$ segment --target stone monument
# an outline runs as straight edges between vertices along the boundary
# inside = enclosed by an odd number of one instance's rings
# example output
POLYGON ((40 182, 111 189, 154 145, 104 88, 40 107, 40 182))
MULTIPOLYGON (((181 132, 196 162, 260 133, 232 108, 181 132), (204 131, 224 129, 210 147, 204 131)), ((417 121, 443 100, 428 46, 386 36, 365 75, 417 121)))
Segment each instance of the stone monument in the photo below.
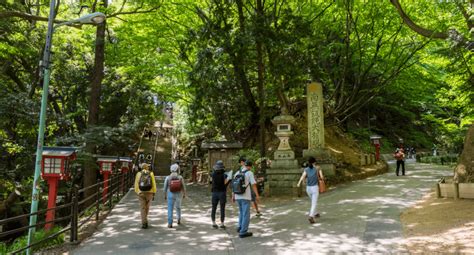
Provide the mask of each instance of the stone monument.
POLYGON ((324 118, 322 85, 316 82, 312 82, 307 85, 307 109, 308 131, 308 149, 303 150, 303 157, 307 158, 311 156, 316 158, 317 162, 321 167, 325 175, 334 175, 335 169, 334 160, 325 146, 324 133, 324 118))
POLYGON ((282 109, 282 114, 273 118, 272 123, 276 126, 277 130, 274 134, 278 137, 280 141, 278 148, 274 153, 274 159, 270 168, 266 170, 267 181, 265 187, 265 193, 268 195, 294 195, 298 194, 298 190, 296 186, 298 180, 302 172, 300 167, 298 166, 298 162, 295 158, 295 154, 290 145, 289 140, 293 134, 292 125, 295 121, 294 117, 288 114, 285 108, 282 109))

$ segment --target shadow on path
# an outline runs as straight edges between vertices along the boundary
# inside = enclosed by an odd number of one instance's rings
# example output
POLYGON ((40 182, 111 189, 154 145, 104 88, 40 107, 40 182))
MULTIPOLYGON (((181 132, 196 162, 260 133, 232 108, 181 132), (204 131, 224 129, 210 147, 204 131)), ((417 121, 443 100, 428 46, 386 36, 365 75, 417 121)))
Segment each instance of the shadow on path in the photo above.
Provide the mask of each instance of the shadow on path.
MULTIPOLYGON (((253 208, 250 229, 255 237, 240 239, 235 231, 238 210, 235 204, 227 203, 226 230, 213 230, 210 221, 210 192, 208 187, 200 185, 188 185, 189 198, 183 199, 183 224, 169 229, 166 222, 167 210, 162 189, 158 192, 152 206, 149 221, 152 227, 143 231, 140 227, 140 215, 137 196, 131 190, 113 210, 94 235, 82 243, 72 254, 236 254, 264 254, 276 253, 280 254, 299 253, 343 253, 364 252, 391 253, 406 252, 403 248, 402 228, 399 217, 402 210, 412 205, 434 187, 434 183, 442 176, 449 176, 453 173, 446 167, 426 164, 408 163, 406 176, 395 176, 393 169, 386 174, 342 185, 320 196, 318 208, 322 216, 314 225, 308 224, 306 213, 309 209, 309 201, 306 197, 296 198, 266 198, 261 205, 264 216, 259 218, 254 216, 253 208)), ((392 169, 394 164, 389 164, 392 169)))

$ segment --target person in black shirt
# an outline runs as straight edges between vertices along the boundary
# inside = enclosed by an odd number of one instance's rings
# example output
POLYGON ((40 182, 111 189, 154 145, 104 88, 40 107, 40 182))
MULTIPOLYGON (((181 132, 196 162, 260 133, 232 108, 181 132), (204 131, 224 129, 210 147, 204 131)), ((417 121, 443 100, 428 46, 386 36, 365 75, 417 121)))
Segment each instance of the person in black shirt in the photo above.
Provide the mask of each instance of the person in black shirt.
POLYGON ((225 218, 226 191, 227 186, 228 182, 232 179, 232 173, 226 173, 224 164, 222 160, 217 160, 213 168, 213 172, 211 173, 212 189, 211 188, 212 196, 212 209, 211 213, 212 227, 217 229, 218 227, 215 220, 216 216, 217 205, 220 203, 220 217, 221 223, 219 227, 223 229, 225 228, 224 222, 225 218))

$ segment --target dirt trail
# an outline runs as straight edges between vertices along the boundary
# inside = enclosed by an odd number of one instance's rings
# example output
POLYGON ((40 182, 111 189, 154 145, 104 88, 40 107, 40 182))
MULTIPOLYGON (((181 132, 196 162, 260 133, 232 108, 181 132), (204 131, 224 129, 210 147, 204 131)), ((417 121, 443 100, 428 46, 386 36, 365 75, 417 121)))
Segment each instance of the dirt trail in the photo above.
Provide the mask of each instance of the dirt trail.
POLYGON ((406 247, 412 253, 466 253, 470 254, 474 253, 474 200, 460 199, 461 200, 447 199, 437 199, 434 193, 430 193, 414 206, 404 211, 401 215, 401 220, 403 225, 404 235, 406 238, 406 247))

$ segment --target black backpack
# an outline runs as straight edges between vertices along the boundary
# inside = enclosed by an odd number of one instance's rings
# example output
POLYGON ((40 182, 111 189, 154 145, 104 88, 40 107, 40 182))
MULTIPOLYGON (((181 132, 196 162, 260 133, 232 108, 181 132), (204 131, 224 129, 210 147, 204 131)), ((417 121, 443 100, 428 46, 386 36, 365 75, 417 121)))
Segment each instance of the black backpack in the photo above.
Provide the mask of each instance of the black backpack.
POLYGON ((232 189, 233 193, 238 194, 244 194, 248 185, 246 187, 245 182, 245 173, 248 171, 243 171, 239 170, 239 171, 235 176, 232 181, 232 189))
POLYGON ((224 170, 215 170, 212 174, 212 187, 211 191, 214 192, 221 192, 226 190, 225 179, 225 175, 224 170))
POLYGON ((141 174, 139 181, 139 190, 142 191, 151 191, 152 187, 151 173, 148 171, 142 171, 141 174))

